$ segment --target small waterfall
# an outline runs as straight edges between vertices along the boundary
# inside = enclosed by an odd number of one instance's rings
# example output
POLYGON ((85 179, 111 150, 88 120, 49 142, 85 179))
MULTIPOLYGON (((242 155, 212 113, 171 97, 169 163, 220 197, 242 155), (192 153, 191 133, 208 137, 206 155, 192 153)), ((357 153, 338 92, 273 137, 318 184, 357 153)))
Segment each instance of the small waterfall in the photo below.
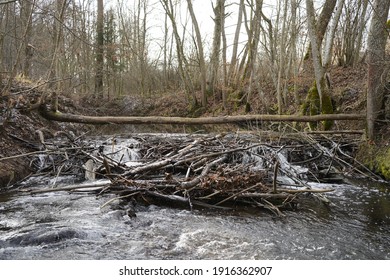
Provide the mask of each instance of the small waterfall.
POLYGON ((270 147, 262 146, 260 147, 255 147, 249 150, 243 154, 242 163, 247 164, 252 163, 253 165, 252 169, 256 171, 265 169, 272 170, 275 163, 275 158, 279 163, 279 170, 283 171, 278 176, 278 180, 285 183, 290 184, 294 184, 298 180, 302 179, 306 181, 307 174, 310 170, 308 168, 297 165, 291 164, 288 160, 288 150, 286 149, 276 150, 270 147))
POLYGON ((134 139, 130 139, 112 138, 110 144, 107 143, 107 141, 102 145, 100 146, 103 154, 108 158, 118 163, 125 164, 131 164, 136 161, 140 159, 139 151, 139 147, 140 143, 134 139))
POLYGON ((256 171, 259 170, 264 170, 267 164, 266 161, 262 155, 258 152, 258 148, 253 148, 247 152, 243 153, 243 157, 242 162, 243 164, 247 164, 251 163, 255 165, 251 168, 256 171))
POLYGON ((39 171, 41 171, 53 165, 53 159, 52 155, 40 154, 38 154, 36 158, 29 164, 32 165, 39 171))

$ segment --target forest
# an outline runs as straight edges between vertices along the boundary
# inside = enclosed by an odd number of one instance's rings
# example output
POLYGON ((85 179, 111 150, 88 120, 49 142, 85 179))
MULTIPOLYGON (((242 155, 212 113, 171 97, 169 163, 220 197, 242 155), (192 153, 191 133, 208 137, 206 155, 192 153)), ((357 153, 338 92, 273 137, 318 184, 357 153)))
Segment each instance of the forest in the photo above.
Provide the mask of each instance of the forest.
MULTIPOLYGON (((292 105, 296 112, 305 99, 304 90, 316 83, 321 107, 326 107, 330 93, 326 84, 333 79, 325 76, 333 65, 353 67, 366 62, 368 69, 367 97, 369 114, 375 119, 382 108, 383 91, 388 61, 385 52, 389 31, 387 21, 389 1, 348 0, 304 1, 279 1, 251 0, 231 1, 221 0, 208 2, 163 0, 157 1, 138 0, 134 1, 65 1, 30 0, 26 1, 1 1, 0 6, 1 19, 0 60, 3 87, 2 98, 6 98, 13 80, 19 78, 35 81, 37 87, 45 87, 56 93, 67 95, 73 99, 82 98, 105 100, 137 95, 151 97, 170 91, 186 95, 190 108, 207 107, 209 100, 220 102, 221 109, 227 110, 232 100, 239 100, 250 112, 253 94, 275 110, 278 115, 290 113, 292 105), (198 18, 208 20, 203 23, 198 18)), ((324 110, 331 112, 331 108, 320 108, 324 110)))
POLYGON ((212 124, 269 121, 271 129, 281 129, 272 122, 288 121, 295 131, 335 130, 363 134, 372 142, 387 135, 390 112, 389 83, 389 40, 390 22, 388 18, 390 2, 386 0, 290 0, 269 1, 265 0, 216 0, 212 1, 172 0, 97 1, 87 0, 13 0, 0 2, 0 51, 1 127, 5 129, 15 110, 37 111, 46 118, 58 121, 101 124, 105 123, 212 124), (72 115, 65 109, 68 102, 79 105, 79 114, 72 115))
POLYGON ((390 0, 20 0, 0 0, 0 259, 252 259, 390 259, 390 124, 390 0))

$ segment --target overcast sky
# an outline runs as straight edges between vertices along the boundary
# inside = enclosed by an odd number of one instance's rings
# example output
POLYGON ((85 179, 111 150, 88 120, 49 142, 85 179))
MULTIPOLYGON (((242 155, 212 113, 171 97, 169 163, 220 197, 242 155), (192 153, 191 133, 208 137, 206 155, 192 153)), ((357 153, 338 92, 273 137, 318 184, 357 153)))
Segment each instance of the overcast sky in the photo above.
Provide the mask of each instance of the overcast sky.
MULTIPOLYGON (((150 51, 159 50, 163 40, 165 13, 163 8, 159 0, 148 0, 148 4, 150 13, 147 20, 147 25, 149 33, 148 36, 150 47, 150 51)), ((201 31, 206 53, 211 49, 211 44, 214 25, 212 18, 213 14, 212 5, 216 0, 193 0, 193 6, 201 31)), ((226 0, 226 12, 230 15, 226 18, 225 29, 228 44, 233 41, 237 20, 237 16, 239 0, 226 0)), ((272 18, 276 13, 276 6, 279 1, 271 0, 264 0, 263 7, 263 11, 268 17, 272 18)), ((181 9, 177 16, 177 22, 179 27, 183 26, 189 17, 187 9, 186 0, 181 0, 181 9)), ((124 0, 105 0, 106 9, 111 6, 117 6, 119 2, 132 8, 139 0, 122 1, 124 0)), ((247 38, 244 26, 241 29, 240 41, 243 42, 247 38)), ((320 7, 322 0, 315 1, 316 7, 320 7)), ((189 21, 187 28, 190 33, 191 31, 191 21, 189 21)), ((301 1, 301 6, 304 7, 304 1, 301 1)), ((186 39, 189 40, 190 38, 187 33, 186 39)), ((192 45, 192 41, 188 42, 187 43, 192 45)), ((228 50, 228 57, 229 55, 229 48, 228 50)))

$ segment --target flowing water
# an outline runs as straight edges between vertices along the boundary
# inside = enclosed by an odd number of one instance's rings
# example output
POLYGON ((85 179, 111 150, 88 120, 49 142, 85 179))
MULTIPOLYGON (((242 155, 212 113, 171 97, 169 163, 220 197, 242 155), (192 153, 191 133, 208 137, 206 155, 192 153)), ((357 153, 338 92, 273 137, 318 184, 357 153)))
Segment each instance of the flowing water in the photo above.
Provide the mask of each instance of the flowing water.
MULTIPOLYGON (((336 190, 326 196, 332 201, 328 207, 310 197, 303 201, 296 211, 284 211, 285 217, 278 217, 264 210, 257 210, 250 213, 242 212, 225 214, 216 212, 193 211, 152 206, 136 206, 136 217, 129 217, 116 200, 105 207, 106 202, 116 196, 108 194, 99 196, 88 193, 74 193, 60 192, 35 195, 21 194, 0 194, 0 259, 390 259, 390 186, 361 180, 347 184, 331 185, 336 190)), ((42 179, 40 185, 51 185, 53 179, 46 181, 42 179)), ((37 184, 35 181, 26 184, 37 184)))

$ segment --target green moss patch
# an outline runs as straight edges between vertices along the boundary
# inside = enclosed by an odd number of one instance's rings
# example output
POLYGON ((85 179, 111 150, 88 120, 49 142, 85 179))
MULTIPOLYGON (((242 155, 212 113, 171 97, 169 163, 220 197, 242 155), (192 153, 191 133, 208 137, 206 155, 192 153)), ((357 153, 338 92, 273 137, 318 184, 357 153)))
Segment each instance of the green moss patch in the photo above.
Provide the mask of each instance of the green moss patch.
POLYGON ((376 173, 382 176, 387 180, 390 180, 390 147, 381 147, 367 143, 363 143, 359 148, 357 156, 357 160, 361 162, 371 170, 376 173))

